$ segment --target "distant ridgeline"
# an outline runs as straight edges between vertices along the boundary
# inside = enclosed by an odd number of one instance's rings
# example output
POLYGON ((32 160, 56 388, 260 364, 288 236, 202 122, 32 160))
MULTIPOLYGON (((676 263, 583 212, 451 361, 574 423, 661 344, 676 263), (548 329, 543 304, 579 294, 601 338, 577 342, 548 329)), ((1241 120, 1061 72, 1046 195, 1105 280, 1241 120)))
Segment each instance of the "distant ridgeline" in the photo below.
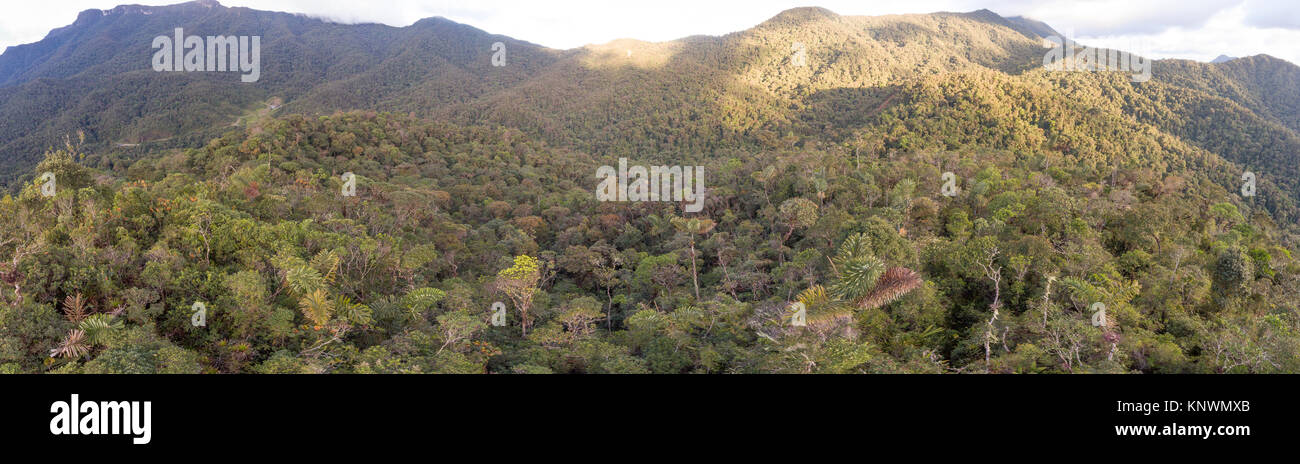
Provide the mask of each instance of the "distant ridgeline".
MULTIPOLYGON (((276 114, 363 109, 392 110, 474 124, 512 126, 556 145, 617 156, 637 156, 668 151, 706 153, 727 149, 758 150, 808 144, 898 151, 936 145, 1060 151, 1069 155, 1123 157, 1120 138, 1169 136, 1256 172, 1266 185, 1260 201, 1292 223, 1300 173, 1290 159, 1300 146, 1300 98, 1295 65, 1263 55, 1208 65, 1178 60, 1157 61, 1151 82, 1118 82, 1112 73, 1061 73, 1042 69, 1044 52, 1071 53, 1075 48, 1045 49, 1043 40, 1060 36, 1045 24, 988 12, 849 18, 818 8, 793 9, 751 29, 721 37, 695 37, 662 43, 624 41, 567 51, 551 50, 435 17, 401 29, 374 24, 340 25, 297 15, 224 7, 210 0, 163 7, 128 6, 83 12, 74 24, 53 31, 42 42, 9 48, 0 60, 0 183, 25 180, 45 149, 62 145, 65 136, 85 132, 88 147, 107 166, 119 166, 147 151, 198 145, 240 125, 271 96, 288 102, 276 114), (188 48, 193 68, 222 62, 188 47, 207 37, 259 38, 265 51, 260 74, 149 72, 159 67, 185 69, 188 48), (1009 111, 996 117, 950 111, 938 134, 913 118, 936 97, 950 106, 997 104, 1009 111), (172 43, 171 63, 159 63, 155 40, 172 43), (193 35, 187 39, 169 38, 181 29, 193 35), (803 47, 794 58, 790 45, 803 47)), ((1170 156, 1163 143, 1143 158, 1170 156)))

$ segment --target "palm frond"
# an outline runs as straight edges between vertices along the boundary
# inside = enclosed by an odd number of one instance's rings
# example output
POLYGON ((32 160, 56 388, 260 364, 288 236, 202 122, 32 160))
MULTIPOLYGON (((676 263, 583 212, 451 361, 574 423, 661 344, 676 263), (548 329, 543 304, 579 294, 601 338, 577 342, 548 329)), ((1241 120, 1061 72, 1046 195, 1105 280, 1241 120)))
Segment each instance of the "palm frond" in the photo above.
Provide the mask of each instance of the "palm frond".
POLYGON ((402 303, 409 309, 415 311, 424 311, 429 309, 445 298, 446 294, 443 290, 426 287, 422 287, 413 290, 403 297, 402 303))
POLYGON ((831 294, 839 299, 855 301, 867 295, 871 292, 880 276, 885 270, 885 264, 879 259, 864 253, 844 262, 839 266, 840 274, 839 279, 831 286, 831 294))
POLYGON ((72 329, 59 345, 50 352, 51 357, 78 358, 89 353, 90 349, 86 342, 86 336, 85 332, 79 329, 72 329))
POLYGON ((87 302, 79 292, 75 295, 70 295, 65 298, 64 303, 64 313, 68 320, 74 323, 79 323, 87 316, 89 308, 87 302))
POLYGON ((352 324, 361 325, 369 324, 371 321, 372 310, 367 306, 363 304, 355 303, 347 297, 340 297, 335 304, 335 313, 342 319, 347 321, 352 324))
POLYGON ((866 256, 870 256, 870 250, 869 246, 870 240, 866 234, 861 233, 848 236, 838 249, 836 257, 832 260, 836 269, 841 269, 849 262, 859 257, 866 256))
POLYGON ((808 327, 820 332, 838 326, 851 324, 853 320, 853 307, 840 304, 832 304, 822 308, 817 312, 808 314, 806 321, 807 321, 808 327))
POLYGON ((314 268, 307 266, 298 266, 289 269, 286 273, 285 278, 287 284, 297 293, 301 295, 307 295, 324 287, 325 283, 324 277, 314 268))
POLYGON ((299 305, 302 311, 307 318, 312 321, 315 326, 326 326, 331 318, 332 306, 325 291, 318 289, 304 296, 300 301, 299 305))
POLYGON ((815 285, 803 291, 796 297, 796 301, 804 304, 808 308, 820 306, 830 300, 830 298, 825 288, 820 285, 815 285))
POLYGON ((122 321, 116 321, 113 316, 106 314, 95 314, 85 318, 79 323, 78 328, 84 332, 88 343, 94 345, 101 345, 106 344, 110 336, 114 332, 122 327, 122 321))
POLYGON ((841 329, 848 338, 853 336, 855 311, 876 309, 893 302, 922 285, 924 281, 915 271, 903 267, 886 268, 885 262, 871 254, 870 239, 866 234, 854 234, 845 239, 831 262, 835 277, 828 289, 816 284, 799 293, 796 299, 808 309, 807 328, 825 335, 841 329))
POLYGON ((865 297, 858 301, 857 306, 864 309, 874 309, 882 307, 898 299, 919 287, 924 282, 916 272, 906 268, 895 267, 887 270, 877 281, 874 288, 865 297))
POLYGON ((340 262, 340 258, 336 253, 331 250, 322 250, 311 260, 310 264, 316 271, 322 275, 324 281, 328 283, 333 283, 335 278, 337 269, 340 262))

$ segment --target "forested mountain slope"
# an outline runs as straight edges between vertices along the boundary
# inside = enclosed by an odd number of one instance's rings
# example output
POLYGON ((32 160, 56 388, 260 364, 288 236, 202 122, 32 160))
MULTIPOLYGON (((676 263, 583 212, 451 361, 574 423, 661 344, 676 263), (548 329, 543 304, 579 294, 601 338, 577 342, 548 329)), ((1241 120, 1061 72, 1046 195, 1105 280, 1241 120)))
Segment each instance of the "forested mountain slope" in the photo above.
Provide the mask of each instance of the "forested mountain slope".
POLYGON ((97 149, 127 151, 137 155, 143 150, 124 150, 117 145, 156 142, 155 147, 196 146, 226 130, 236 119, 274 97, 294 105, 301 100, 311 101, 310 108, 325 110, 375 108, 399 89, 418 89, 431 105, 462 101, 520 80, 550 59, 551 53, 536 46, 441 19, 426 19, 404 29, 372 24, 342 25, 290 14, 224 7, 210 0, 163 7, 124 6, 109 10, 88 10, 72 25, 55 31, 38 43, 9 48, 0 58, 0 181, 12 184, 16 172, 25 172, 40 159, 41 150, 61 144, 65 135, 84 131, 89 143, 97 149), (188 35, 261 36, 261 76, 256 83, 242 83, 236 73, 204 72, 156 72, 151 69, 152 41, 157 36, 172 36, 178 26, 188 35), (513 67, 493 68, 488 58, 491 45, 499 40, 509 44, 513 67))
MULTIPOLYGON (((700 36, 656 44, 628 40, 567 51, 550 50, 437 18, 403 28, 372 25, 341 25, 293 15, 223 7, 213 2, 194 2, 170 7, 121 7, 106 11, 91 10, 37 44, 14 47, 0 58, 0 121, 0 160, 8 183, 26 174, 45 148, 61 145, 65 136, 84 131, 91 150, 129 161, 155 149, 201 145, 273 98, 286 103, 274 113, 329 113, 339 110, 388 110, 446 119, 462 124, 488 124, 519 128, 554 145, 619 156, 783 148, 809 137, 822 143, 875 146, 854 134, 879 132, 888 123, 880 118, 889 108, 920 97, 908 93, 918 82, 992 70, 1012 86, 1038 86, 1037 97, 1072 94, 1071 114, 1122 109, 1118 117, 1134 120, 1124 131, 1145 132, 1144 123, 1258 174, 1267 186, 1258 200, 1289 224, 1297 220, 1293 205, 1300 192, 1293 159, 1300 146, 1296 65, 1262 55, 1211 65, 1169 59, 1155 63, 1153 80, 1136 86, 1108 73, 1054 73, 1041 70, 1043 36, 1056 34, 1049 26, 1022 18, 1003 18, 989 11, 874 17, 844 17, 819 7, 790 10, 750 29, 721 37, 700 36), (150 39, 179 25, 196 34, 259 34, 265 38, 265 68, 258 83, 242 84, 233 76, 210 73, 157 73, 147 69, 150 39), (507 43, 507 66, 492 67, 493 42, 507 43), (801 66, 795 63, 795 46, 802 48, 801 66)), ((1038 101, 1007 101, 1021 112, 1010 119, 985 123, 1018 128, 1014 137, 1054 142, 1063 136, 1119 138, 1110 128, 1080 127, 1077 134, 1060 134, 1046 122, 1038 101)), ((1005 140, 983 140, 978 145, 1006 149, 1005 140)), ((998 99, 1017 100, 1024 95, 1000 95, 998 99)), ((987 87, 982 92, 1004 92, 1004 87, 987 87)))

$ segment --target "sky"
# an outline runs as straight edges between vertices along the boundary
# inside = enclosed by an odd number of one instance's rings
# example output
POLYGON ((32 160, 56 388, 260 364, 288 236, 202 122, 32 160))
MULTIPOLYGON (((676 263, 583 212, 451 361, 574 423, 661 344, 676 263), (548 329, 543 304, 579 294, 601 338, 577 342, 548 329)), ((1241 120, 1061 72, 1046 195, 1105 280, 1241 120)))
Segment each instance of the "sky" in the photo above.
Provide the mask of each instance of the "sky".
MULTIPOLYGON (((699 34, 716 35, 747 29, 787 9, 800 6, 822 6, 843 15, 874 15, 988 9, 1004 16, 1020 15, 1041 21, 1087 45, 1121 49, 1157 58, 1179 58, 1209 61, 1222 54, 1239 57, 1264 53, 1300 64, 1300 1, 1294 0, 656 0, 628 2, 612 0, 219 0, 223 5, 299 13, 343 23, 370 22, 403 27, 425 17, 441 16, 488 31, 554 48, 565 49, 622 38, 661 41, 699 34)), ((0 48, 39 41, 52 29, 72 23, 81 10, 108 9, 123 3, 154 5, 175 4, 180 0, 59 0, 42 2, 8 1, 0 5, 0 48)))

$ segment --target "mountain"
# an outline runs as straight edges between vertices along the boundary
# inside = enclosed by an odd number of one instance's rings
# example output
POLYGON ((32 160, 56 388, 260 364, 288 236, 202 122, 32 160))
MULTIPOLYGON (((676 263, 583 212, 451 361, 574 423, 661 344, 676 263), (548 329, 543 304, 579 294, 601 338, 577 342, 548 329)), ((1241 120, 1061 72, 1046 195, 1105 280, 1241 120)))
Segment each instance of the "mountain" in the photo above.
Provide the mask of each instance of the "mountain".
MULTIPOLYGON (((917 79, 948 78, 991 70, 1022 82, 1040 73, 1043 39, 1058 33, 1046 24, 1021 17, 1004 18, 990 11, 873 17, 845 17, 821 8, 792 9, 748 30, 719 37, 691 37, 663 43, 616 42, 560 52, 433 17, 403 28, 369 24, 345 25, 294 15, 222 6, 213 0, 162 7, 129 6, 83 12, 76 21, 34 44, 13 47, 0 56, 0 166, 9 185, 26 176, 42 150, 84 132, 89 147, 114 159, 129 160, 151 150, 200 145, 224 131, 257 117, 273 98, 286 103, 271 113, 320 113, 358 109, 408 112, 468 124, 492 124, 519 128, 557 145, 620 156, 679 151, 696 152, 781 146, 785 136, 815 136, 836 144, 861 139, 893 105, 912 99, 917 79), (152 37, 169 34, 178 26, 193 34, 262 35, 265 67, 258 83, 246 84, 225 73, 158 73, 146 68, 152 37), (491 66, 492 43, 507 43, 509 66, 491 66), (810 66, 791 66, 790 45, 803 44, 810 66)), ((1162 96, 1121 97, 1127 107, 1119 116, 1155 126, 1236 163, 1244 163, 1287 190, 1286 198, 1271 198, 1270 209, 1294 223, 1293 202, 1300 194, 1291 158, 1300 126, 1293 64, 1263 56, 1218 64, 1209 72, 1194 71, 1184 60, 1158 60, 1153 85, 1115 87, 1120 94, 1158 91, 1162 96), (1193 114, 1197 108, 1137 108, 1135 100, 1161 106, 1217 104, 1232 99, 1242 112, 1199 119, 1152 117, 1159 114, 1193 114), (1220 116, 1246 122, 1253 142, 1211 135, 1196 124, 1217 124, 1220 116), (1191 100, 1166 101, 1164 87, 1191 100)), ((1084 75, 1088 82, 1105 83, 1104 75, 1084 75)))
MULTIPOLYGON (((782 137, 821 134, 836 144, 878 125, 880 114, 909 97, 917 79, 991 70, 1007 76, 1038 76, 1044 38, 1058 34, 1049 25, 1022 17, 1004 18, 990 11, 873 17, 845 17, 817 7, 789 10, 749 30, 718 37, 692 37, 663 43, 619 42, 559 52, 434 17, 401 29, 373 24, 343 25, 295 15, 225 7, 211 0, 164 7, 129 6, 83 12, 74 24, 54 31, 42 42, 10 48, 0 59, 1 160, 8 184, 24 176, 44 148, 60 145, 66 136, 83 132, 92 151, 121 152, 114 158, 131 159, 151 149, 198 145, 258 113, 273 98, 286 102, 275 114, 367 109, 407 112, 469 124, 494 124, 519 128, 557 145, 620 156, 673 151, 703 152, 780 146, 782 137), (228 73, 156 73, 146 67, 152 37, 169 34, 176 26, 194 34, 262 35, 266 67, 257 83, 244 85, 228 73), (493 42, 507 43, 509 66, 492 67, 493 42), (802 44, 811 66, 791 66, 789 45, 802 44)), ((1254 143, 1209 135, 1188 120, 1149 120, 1163 109, 1129 108, 1125 117, 1156 126, 1234 162, 1250 164, 1272 182, 1284 183, 1292 202, 1300 191, 1289 158, 1300 123, 1292 64, 1261 56, 1220 65, 1209 74, 1184 68, 1194 64, 1168 59, 1157 63, 1155 85, 1120 87, 1116 93, 1149 92, 1170 83, 1203 106, 1226 98, 1244 107, 1244 112, 1227 116, 1248 124, 1254 143)), ((1290 208, 1278 199, 1275 212, 1290 208)))
POLYGON ((1222 63, 1238 59, 1237 57, 1233 57, 1225 55, 1220 55, 1210 62, 1214 64, 1222 63))
POLYGON ((551 53, 536 46, 437 18, 424 20, 403 29, 371 24, 341 25, 290 14, 225 7, 211 0, 162 7, 128 6, 82 12, 72 25, 56 30, 38 43, 8 48, 0 58, 0 153, 4 175, 0 181, 12 183, 17 173, 38 162, 41 149, 62 144, 63 137, 83 130, 90 146, 106 149, 125 144, 146 144, 157 147, 200 145, 274 97, 293 103, 310 92, 313 101, 331 108, 363 108, 378 104, 379 95, 414 88, 437 104, 469 99, 491 89, 511 85, 552 59, 551 53), (242 84, 234 73, 159 73, 150 68, 153 37, 170 36, 178 26, 188 35, 262 36, 262 77, 254 84, 242 84), (508 43, 515 66, 494 70, 488 60, 478 60, 478 50, 487 50, 496 41, 508 43), (357 90, 357 82, 366 82, 364 92, 357 90))
POLYGON ((745 31, 651 43, 630 39, 558 51, 433 17, 402 28, 345 24, 205 2, 89 11, 37 44, 12 47, 0 58, 0 166, 12 193, 0 199, 0 311, 0 372, 334 372, 367 373, 1005 372, 1218 373, 1300 372, 1300 262, 1293 256, 1300 242, 1300 103, 1296 65, 1263 54, 1220 63, 1155 60, 1150 81, 1135 82, 1129 72, 1067 72, 1042 69, 1050 25, 987 11, 852 18, 821 8, 791 9, 745 31), (237 74, 153 72, 151 41, 179 27, 194 35, 260 35, 263 67, 255 83, 241 83, 237 74), (620 164, 702 167, 705 197, 696 213, 675 202, 602 201, 595 174, 620 164), (194 327, 189 311, 195 301, 210 303, 209 326, 194 327), (506 326, 490 325, 486 310, 508 306, 506 326), (55 173, 57 193, 25 180, 55 173), (794 303, 806 310, 806 326, 791 326, 794 303))

